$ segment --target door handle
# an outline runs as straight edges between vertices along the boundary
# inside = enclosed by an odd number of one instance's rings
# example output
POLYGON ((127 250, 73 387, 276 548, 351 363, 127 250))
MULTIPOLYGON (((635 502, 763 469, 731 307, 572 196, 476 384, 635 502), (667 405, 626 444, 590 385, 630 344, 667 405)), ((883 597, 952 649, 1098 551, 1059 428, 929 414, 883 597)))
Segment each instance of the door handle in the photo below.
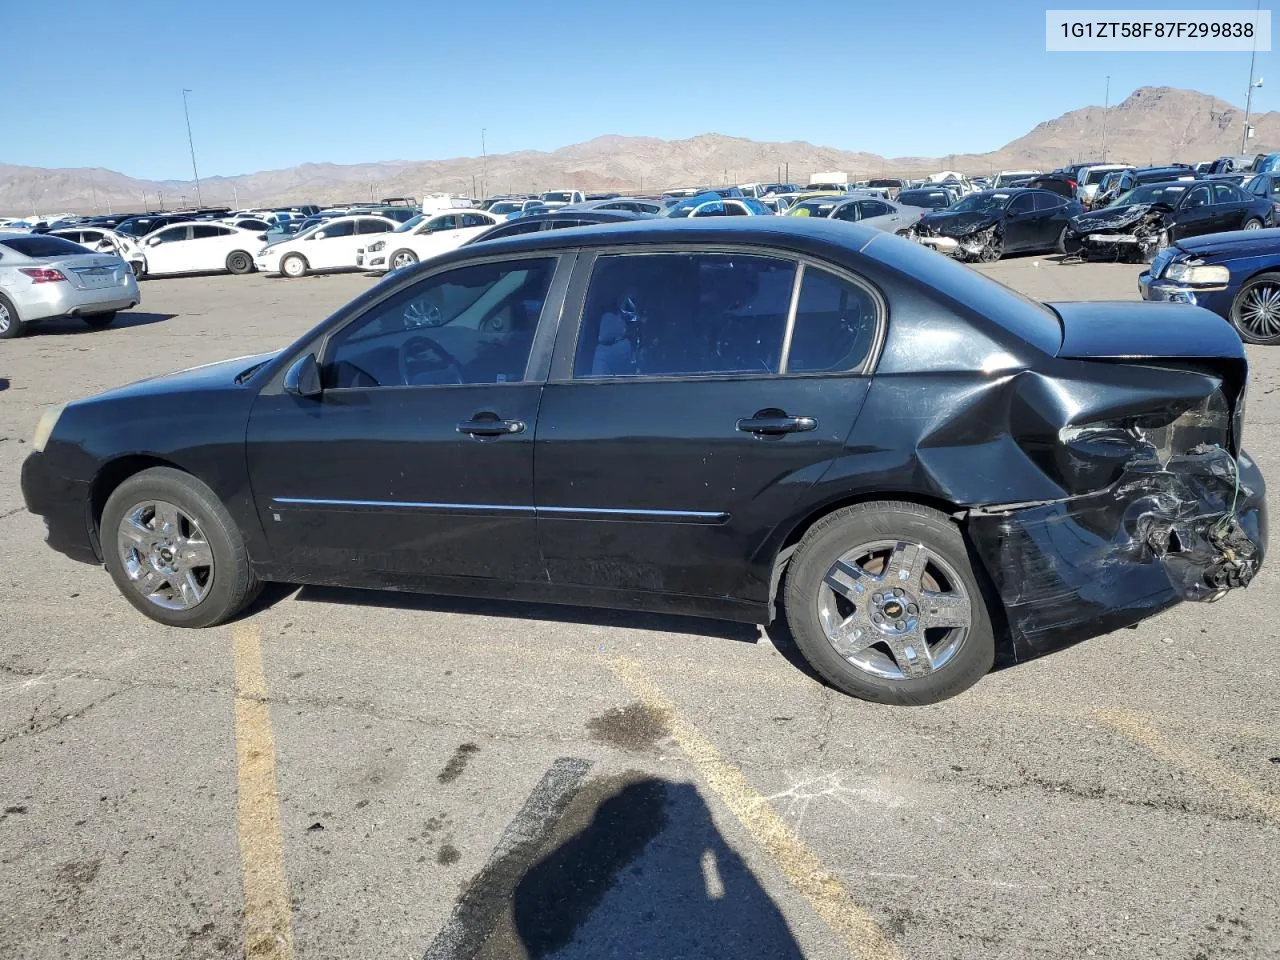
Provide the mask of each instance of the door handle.
POLYGON ((761 436, 772 436, 790 433, 813 431, 817 425, 817 421, 814 417, 800 416, 790 416, 782 413, 772 414, 762 411, 753 417, 737 420, 737 427, 739 431, 752 433, 761 436))
POLYGON ((466 434, 476 437, 490 437, 512 435, 523 433, 526 428, 525 422, 520 420, 505 420, 494 418, 476 418, 459 423, 456 428, 459 433, 466 434))

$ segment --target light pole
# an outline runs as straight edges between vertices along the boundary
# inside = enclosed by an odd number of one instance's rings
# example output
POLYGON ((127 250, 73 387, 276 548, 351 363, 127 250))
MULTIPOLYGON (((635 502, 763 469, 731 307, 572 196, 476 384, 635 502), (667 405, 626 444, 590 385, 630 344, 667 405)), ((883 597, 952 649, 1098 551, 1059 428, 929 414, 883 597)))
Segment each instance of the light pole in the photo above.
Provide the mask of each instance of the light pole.
POLYGON ((1109 86, 1110 78, 1108 74, 1106 77, 1106 91, 1104 105, 1104 114, 1102 120, 1102 160, 1105 165, 1107 159, 1107 120, 1109 112, 1109 86))
POLYGON ((487 152, 485 138, 486 128, 482 128, 481 132, 482 154, 482 165, 481 192, 487 194, 487 152))
POLYGON ((1247 141, 1249 137, 1249 121, 1251 110, 1251 104, 1253 89, 1262 87, 1263 83, 1261 78, 1255 82, 1254 75, 1256 56, 1257 14, 1260 10, 1261 0, 1258 0, 1255 16, 1253 36, 1254 35, 1253 47, 1251 52, 1249 82, 1247 93, 1245 117, 1241 143, 1241 155, 1245 154, 1247 147, 1247 141))
POLYGON ((189 116, 189 112, 187 100, 187 94, 193 91, 184 87, 182 91, 183 96, 184 110, 188 135, 189 146, 192 164, 195 187, 197 198, 197 206, 203 207, 199 178, 189 116))

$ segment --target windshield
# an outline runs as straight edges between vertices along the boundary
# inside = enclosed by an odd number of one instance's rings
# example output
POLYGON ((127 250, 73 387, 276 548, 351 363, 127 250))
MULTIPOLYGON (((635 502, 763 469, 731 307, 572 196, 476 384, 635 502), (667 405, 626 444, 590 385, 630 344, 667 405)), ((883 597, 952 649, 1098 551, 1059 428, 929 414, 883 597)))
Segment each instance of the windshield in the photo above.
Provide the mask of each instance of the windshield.
POLYGON ((1084 185, 1100 184, 1104 178, 1111 174, 1117 173, 1119 171, 1108 170, 1101 168, 1092 168, 1085 174, 1084 185))
POLYGON ((549 202, 568 203, 572 201, 573 197, 572 193, 566 192, 548 192, 541 195, 541 200, 545 202, 549 202))
POLYGON ((963 212, 992 213, 1003 209, 1012 195, 1006 193, 989 193, 983 192, 968 195, 950 207, 951 212, 963 212))
POLYGON ((1181 196, 1189 187, 1184 184, 1150 184, 1137 187, 1120 196, 1114 206, 1122 206, 1136 204, 1164 204, 1168 206, 1176 206, 1181 196))
POLYGON ((410 232, 424 220, 424 214, 419 214, 409 219, 397 227, 393 232, 398 233, 410 232))
POLYGON ((894 179, 874 179, 867 182, 868 188, 897 188, 901 186, 901 181, 894 179))
POLYGON ((12 237, 3 241, 3 245, 24 256, 35 258, 57 257, 86 254, 85 248, 78 244, 57 236, 45 235, 33 235, 21 237, 12 237))
POLYGON ((498 215, 508 214, 522 210, 523 204, 521 201, 501 201, 488 208, 491 213, 498 215))

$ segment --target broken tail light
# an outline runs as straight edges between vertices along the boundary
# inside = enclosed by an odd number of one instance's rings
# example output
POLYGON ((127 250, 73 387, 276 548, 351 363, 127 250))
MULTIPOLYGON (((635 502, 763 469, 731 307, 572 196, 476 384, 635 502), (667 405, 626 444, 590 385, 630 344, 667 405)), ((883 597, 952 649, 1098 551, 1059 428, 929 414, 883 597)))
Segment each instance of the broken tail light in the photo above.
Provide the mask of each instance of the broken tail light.
POLYGON ((1219 388, 1199 404, 1182 412, 1164 411, 1116 420, 1076 425, 1064 428, 1058 433, 1064 456, 1059 466, 1072 489, 1102 489, 1114 483, 1125 471, 1135 467, 1163 470, 1172 458, 1203 447, 1238 448, 1243 415, 1243 397, 1237 406, 1236 417, 1230 415, 1225 394, 1219 388))

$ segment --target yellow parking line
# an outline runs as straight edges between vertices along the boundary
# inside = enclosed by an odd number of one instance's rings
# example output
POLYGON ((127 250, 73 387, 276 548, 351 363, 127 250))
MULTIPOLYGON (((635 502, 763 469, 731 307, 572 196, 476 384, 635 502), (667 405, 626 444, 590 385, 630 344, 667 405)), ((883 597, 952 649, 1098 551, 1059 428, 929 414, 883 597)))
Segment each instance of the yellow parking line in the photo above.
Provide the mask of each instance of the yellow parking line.
POLYGON ((243 877, 245 957, 254 960, 290 960, 294 957, 290 899, 283 861, 283 844, 276 782, 274 742, 266 700, 267 690, 263 672, 259 628, 243 622, 232 627, 235 668, 235 729, 238 775, 238 831, 243 877))
POLYGON ((844 940, 852 956, 864 960, 901 960, 903 955, 867 912, 858 906, 838 879, 832 875, 739 769, 729 763, 700 731, 681 717, 670 700, 648 677, 637 662, 626 657, 607 660, 610 669, 647 707, 665 714, 671 734, 711 790, 716 793, 752 837, 770 855, 790 884, 807 899, 821 918, 844 940))
POLYGON ((1101 719, 1139 743, 1162 760, 1184 768, 1215 789, 1230 796, 1274 823, 1280 824, 1280 798, 1264 791, 1250 781, 1191 749, 1176 743, 1164 736, 1152 723, 1133 713, 1117 710, 1103 710, 1098 714, 1101 719))

